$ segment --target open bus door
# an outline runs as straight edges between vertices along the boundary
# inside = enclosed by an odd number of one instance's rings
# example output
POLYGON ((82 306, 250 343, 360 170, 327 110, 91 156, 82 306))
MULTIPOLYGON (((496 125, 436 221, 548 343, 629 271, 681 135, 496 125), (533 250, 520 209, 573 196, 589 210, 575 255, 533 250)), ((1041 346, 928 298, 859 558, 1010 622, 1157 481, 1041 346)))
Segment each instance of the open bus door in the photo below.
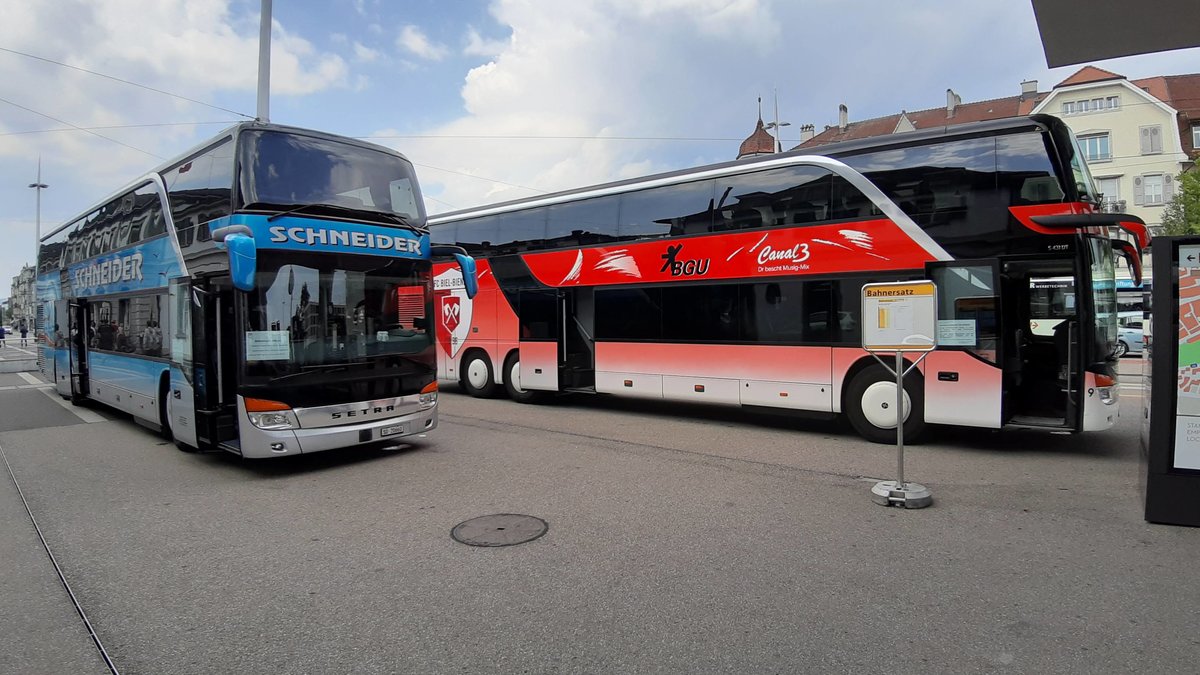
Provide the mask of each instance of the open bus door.
POLYGON ((69 302, 69 330, 70 338, 68 348, 68 364, 70 377, 68 394, 72 402, 76 403, 85 399, 89 393, 88 360, 88 344, 91 337, 90 325, 88 321, 88 308, 86 299, 81 299, 69 302))
POLYGON ((47 347, 51 348, 49 353, 53 362, 44 364, 43 374, 52 378, 58 394, 65 399, 70 397, 72 384, 70 375, 69 358, 70 350, 73 349, 73 334, 70 316, 71 312, 68 299, 59 299, 54 301, 52 322, 47 322, 48 326, 44 333, 47 337, 47 347))
POLYGON ((595 391, 594 287, 581 287, 559 290, 560 312, 560 378, 566 390, 595 391))
POLYGON ((193 368, 193 340, 192 307, 199 304, 198 298, 193 300, 193 291, 187 279, 171 280, 169 288, 166 333, 170 341, 170 384, 167 403, 167 415, 171 431, 176 442, 189 447, 198 447, 195 407, 195 380, 193 368))
POLYGON ((201 447, 212 449, 220 448, 240 453, 238 419, 237 383, 238 379, 237 366, 238 325, 235 306, 236 294, 228 277, 196 281, 192 287, 191 320, 193 343, 194 401, 197 439, 201 447))
POLYGON ((936 284, 938 296, 938 348, 927 355, 924 362, 925 418, 927 422, 993 428, 1002 427, 1008 376, 1003 364, 1011 349, 1003 339, 1004 296, 1001 290, 998 262, 986 260, 926 263, 927 276, 936 284))
POLYGON ((521 336, 520 344, 520 384, 522 389, 550 391, 594 391, 595 382, 594 329, 594 288, 583 287, 566 289, 530 289, 521 291, 519 312, 521 336))
POLYGON ((1014 425, 1071 430, 1081 429, 1080 392, 1084 389, 1080 333, 1079 275, 1074 260, 1058 257, 1006 259, 1003 266, 1003 290, 1011 300, 1005 323, 1014 327, 1010 340, 1017 354, 1005 368, 1013 383, 1006 403, 1008 421, 1014 425))

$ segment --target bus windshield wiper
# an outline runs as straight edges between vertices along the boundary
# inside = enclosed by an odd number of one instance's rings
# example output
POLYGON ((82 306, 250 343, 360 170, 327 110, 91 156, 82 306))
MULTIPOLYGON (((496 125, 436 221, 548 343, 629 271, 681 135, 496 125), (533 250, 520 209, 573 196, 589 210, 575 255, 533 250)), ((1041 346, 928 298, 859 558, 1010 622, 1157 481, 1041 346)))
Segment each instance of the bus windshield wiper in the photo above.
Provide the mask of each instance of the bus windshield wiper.
POLYGON ((301 366, 301 371, 271 378, 268 383, 274 384, 302 376, 314 374, 318 372, 329 373, 347 370, 349 369, 349 364, 317 364, 315 365, 301 366))
POLYGON ((399 214, 370 210, 353 208, 320 202, 314 202, 296 206, 273 214, 267 218, 268 223, 283 217, 311 209, 319 209, 358 216, 367 215, 371 217, 385 220, 416 233, 420 232, 419 228, 411 224, 407 218, 399 214))

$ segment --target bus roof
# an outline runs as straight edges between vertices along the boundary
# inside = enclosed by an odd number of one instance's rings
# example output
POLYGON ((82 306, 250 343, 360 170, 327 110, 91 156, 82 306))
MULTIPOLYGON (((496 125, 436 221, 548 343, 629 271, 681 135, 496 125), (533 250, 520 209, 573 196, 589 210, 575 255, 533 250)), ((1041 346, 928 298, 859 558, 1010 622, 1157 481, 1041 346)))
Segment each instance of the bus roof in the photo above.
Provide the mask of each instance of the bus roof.
POLYGON ((398 151, 388 147, 353 138, 306 128, 248 120, 230 126, 159 165, 147 173, 139 175, 90 205, 86 210, 67 219, 59 226, 42 235, 41 241, 45 241, 81 218, 132 189, 188 161, 224 139, 234 137, 247 130, 272 130, 333 140, 398 156, 408 161, 407 157, 398 151))
POLYGON ((577 188, 530 197, 461 209, 429 216, 429 225, 432 227, 445 220, 455 220, 469 216, 506 212, 534 204, 543 205, 568 201, 583 195, 596 196, 617 192, 646 183, 671 183, 674 178, 682 182, 699 174, 726 170, 751 171, 758 165, 777 165, 783 160, 814 156, 841 157, 854 155, 863 152, 923 145, 947 139, 998 135, 1036 129, 1062 133, 1057 127, 1066 127, 1059 119, 1048 115, 1032 115, 941 127, 843 142, 831 143, 810 148, 795 149, 766 156, 723 162, 577 188))

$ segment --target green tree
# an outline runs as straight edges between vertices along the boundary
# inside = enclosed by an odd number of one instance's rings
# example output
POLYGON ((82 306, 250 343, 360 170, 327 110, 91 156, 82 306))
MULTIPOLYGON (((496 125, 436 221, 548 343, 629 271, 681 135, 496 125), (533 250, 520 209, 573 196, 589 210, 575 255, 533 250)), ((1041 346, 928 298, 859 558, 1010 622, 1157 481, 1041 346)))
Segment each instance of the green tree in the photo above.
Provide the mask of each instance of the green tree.
POLYGON ((1162 232, 1167 235, 1200 234, 1200 169, 1194 168, 1181 173, 1177 178, 1175 194, 1164 210, 1162 220, 1162 232))

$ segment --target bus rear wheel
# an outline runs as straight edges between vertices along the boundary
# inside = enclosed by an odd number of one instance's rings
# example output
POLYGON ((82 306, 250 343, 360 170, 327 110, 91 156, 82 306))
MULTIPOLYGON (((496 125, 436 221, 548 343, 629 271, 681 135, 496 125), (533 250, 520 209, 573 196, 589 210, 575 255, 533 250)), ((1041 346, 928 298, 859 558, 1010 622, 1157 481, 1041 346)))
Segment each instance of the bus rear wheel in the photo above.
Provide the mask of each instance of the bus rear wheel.
POLYGON ((523 403, 531 403, 536 401, 541 392, 521 388, 520 381, 520 367, 519 354, 513 353, 507 357, 505 362, 504 379, 504 386, 508 395, 512 400, 523 403))
POLYGON ((480 398, 486 398, 492 396, 495 391, 496 386, 490 361, 485 353, 480 351, 473 351, 464 356, 461 366, 461 383, 465 391, 472 396, 480 398))
MULTIPOLYGON (((846 391, 844 410, 853 428, 864 438, 874 443, 894 443, 896 439, 896 392, 895 375, 880 365, 872 365, 857 373, 852 379, 846 391)), ((904 438, 906 443, 917 441, 925 429, 921 378, 915 372, 909 374, 904 381, 905 399, 904 438)))

